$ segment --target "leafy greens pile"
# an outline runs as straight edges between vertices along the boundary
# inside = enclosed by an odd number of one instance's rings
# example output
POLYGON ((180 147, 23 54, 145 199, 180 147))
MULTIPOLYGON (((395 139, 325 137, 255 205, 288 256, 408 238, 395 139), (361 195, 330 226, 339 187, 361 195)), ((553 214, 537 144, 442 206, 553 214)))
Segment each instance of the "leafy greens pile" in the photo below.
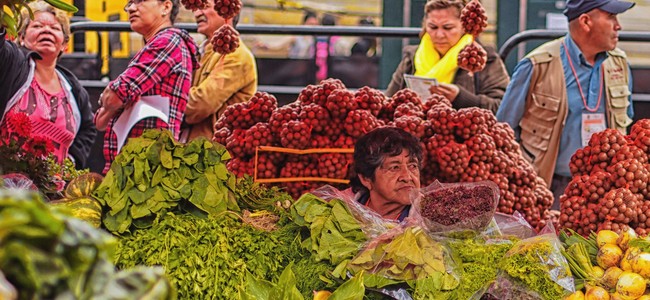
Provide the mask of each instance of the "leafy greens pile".
POLYGON ((361 225, 353 216, 344 201, 337 199, 333 199, 327 202, 312 194, 307 193, 300 197, 291 208, 292 219, 297 225, 307 227, 310 233, 302 242, 303 248, 309 250, 316 261, 326 260, 337 266, 333 273, 335 277, 343 278, 345 269, 349 260, 353 258, 367 239, 362 230, 361 225))
POLYGON ((168 211, 181 210, 202 214, 217 214, 227 210, 239 210, 233 194, 236 179, 226 168, 225 161, 231 158, 225 147, 202 138, 193 140, 185 145, 176 142, 168 130, 146 130, 141 137, 130 139, 116 158, 102 183, 92 195, 105 207, 109 208, 103 219, 104 227, 114 233, 123 233, 133 225, 137 228, 145 228, 151 225, 155 217, 163 214, 168 211))
MULTIPOLYGON (((291 261, 295 261, 301 268, 294 266, 293 271, 300 275, 294 285, 305 286, 301 281, 317 282, 319 277, 325 274, 304 271, 313 266, 303 260, 312 258, 301 250, 298 241, 299 227, 284 218, 279 221, 279 229, 269 232, 256 229, 244 223, 233 212, 227 212, 220 215, 212 215, 207 218, 202 218, 189 214, 176 215, 170 212, 155 221, 150 228, 137 230, 132 234, 121 237, 116 256, 118 267, 127 268, 138 264, 163 266, 171 281, 176 285, 179 299, 240 299, 239 294, 245 286, 248 276, 271 282, 276 281, 280 274, 291 261)), ((300 292, 309 296, 314 289, 319 287, 307 285, 308 289, 300 292)))
POLYGON ((175 299, 174 290, 166 279, 162 268, 141 268, 116 272, 111 256, 117 243, 112 235, 94 228, 86 222, 70 217, 45 204, 37 193, 20 190, 0 189, 0 271, 17 290, 19 299, 144 299, 175 299))

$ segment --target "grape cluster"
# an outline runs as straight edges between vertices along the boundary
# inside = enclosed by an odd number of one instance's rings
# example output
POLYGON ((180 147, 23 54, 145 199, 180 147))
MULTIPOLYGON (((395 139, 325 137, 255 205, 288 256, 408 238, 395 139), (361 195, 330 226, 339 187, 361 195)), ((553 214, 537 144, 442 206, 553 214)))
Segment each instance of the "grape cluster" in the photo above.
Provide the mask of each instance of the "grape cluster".
POLYGON ((239 46, 239 32, 231 26, 227 24, 223 24, 220 28, 216 30, 211 39, 211 43, 214 51, 223 55, 229 54, 234 52, 239 46))
POLYGON ((488 24, 487 20, 487 16, 486 12, 484 8, 478 0, 473 0, 468 3, 464 7, 461 12, 461 23, 464 29, 465 33, 470 34, 476 37, 486 28, 488 24))
POLYGON ((188 10, 194 11, 195 10, 201 10, 207 7, 207 0, 181 0, 181 4, 188 10))
POLYGON ((473 42, 462 49, 459 54, 458 59, 458 64, 459 68, 466 70, 471 73, 476 73, 482 71, 485 67, 487 60, 487 53, 483 47, 479 43, 473 42))
POLYGON ((223 18, 228 20, 233 18, 238 15, 241 10, 242 6, 241 0, 214 0, 214 10, 223 18))

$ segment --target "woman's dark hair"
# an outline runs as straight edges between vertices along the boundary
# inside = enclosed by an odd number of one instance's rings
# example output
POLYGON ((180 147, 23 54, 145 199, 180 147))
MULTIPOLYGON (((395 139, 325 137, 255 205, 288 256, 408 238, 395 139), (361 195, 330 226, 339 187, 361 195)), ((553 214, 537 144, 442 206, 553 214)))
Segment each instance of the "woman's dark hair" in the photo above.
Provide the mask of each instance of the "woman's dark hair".
POLYGON ((303 17, 302 24, 305 24, 307 20, 311 18, 316 18, 317 20, 317 16, 315 12, 308 10, 306 10, 303 17))
POLYGON ((170 19, 172 24, 174 24, 176 20, 176 18, 179 13, 180 8, 179 5, 180 5, 179 0, 170 0, 170 1, 172 4, 172 8, 170 14, 170 19))
POLYGON ((324 14, 321 19, 321 25, 326 26, 332 26, 336 25, 336 18, 334 15, 328 14, 324 14))
POLYGON ((422 164, 423 155, 423 151, 419 140, 413 135, 399 128, 393 127, 382 127, 374 130, 359 138, 355 144, 354 153, 354 160, 351 170, 350 184, 353 192, 357 192, 368 193, 368 189, 360 182, 359 175, 374 181, 376 169, 381 166, 384 160, 388 157, 398 156, 405 150, 409 152, 410 157, 416 158, 419 164, 422 164))

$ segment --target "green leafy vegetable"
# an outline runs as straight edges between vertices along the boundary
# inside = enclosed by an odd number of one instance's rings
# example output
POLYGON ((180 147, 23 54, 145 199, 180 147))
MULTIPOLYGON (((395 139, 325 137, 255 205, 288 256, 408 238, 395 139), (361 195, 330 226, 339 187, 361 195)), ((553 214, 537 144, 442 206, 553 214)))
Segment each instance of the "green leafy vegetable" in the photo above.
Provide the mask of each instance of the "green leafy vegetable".
POLYGON ((218 214, 227 210, 239 211, 233 192, 235 185, 235 176, 228 172, 224 162, 231 157, 224 147, 204 139, 196 139, 185 145, 176 142, 168 130, 146 130, 141 137, 129 140, 115 160, 101 185, 92 194, 104 206, 108 208, 108 212, 104 217, 103 224, 109 231, 120 234, 128 231, 132 224, 139 228, 149 226, 154 218, 169 211, 178 211, 182 210, 202 214, 218 214))
POLYGON ((94 228, 90 224, 66 215, 65 211, 45 204, 38 194, 17 190, 0 190, 0 270, 17 290, 19 299, 117 299, 109 296, 117 294, 126 295, 120 299, 144 299, 146 294, 151 299, 175 299, 173 288, 161 273, 148 268, 116 272, 111 260, 117 242, 112 235, 94 228), (143 284, 118 286, 111 284, 120 280, 129 282, 152 283, 152 285, 143 284))

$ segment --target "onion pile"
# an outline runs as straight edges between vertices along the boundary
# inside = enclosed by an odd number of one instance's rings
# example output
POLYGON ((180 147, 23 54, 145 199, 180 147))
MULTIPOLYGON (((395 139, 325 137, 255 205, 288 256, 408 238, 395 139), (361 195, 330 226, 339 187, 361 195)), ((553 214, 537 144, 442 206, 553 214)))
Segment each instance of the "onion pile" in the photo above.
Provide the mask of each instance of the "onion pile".
POLYGON ((592 136, 587 146, 576 151, 570 160, 570 167, 573 177, 560 199, 561 205, 560 226, 573 229, 581 234, 586 235, 591 231, 604 230, 612 230, 619 233, 630 228, 636 231, 638 235, 646 236, 650 228, 650 210, 650 191, 648 184, 650 177, 650 166, 648 162, 648 155, 650 151, 650 120, 646 119, 637 122, 632 126, 630 135, 625 135, 614 129, 607 129, 592 136))

